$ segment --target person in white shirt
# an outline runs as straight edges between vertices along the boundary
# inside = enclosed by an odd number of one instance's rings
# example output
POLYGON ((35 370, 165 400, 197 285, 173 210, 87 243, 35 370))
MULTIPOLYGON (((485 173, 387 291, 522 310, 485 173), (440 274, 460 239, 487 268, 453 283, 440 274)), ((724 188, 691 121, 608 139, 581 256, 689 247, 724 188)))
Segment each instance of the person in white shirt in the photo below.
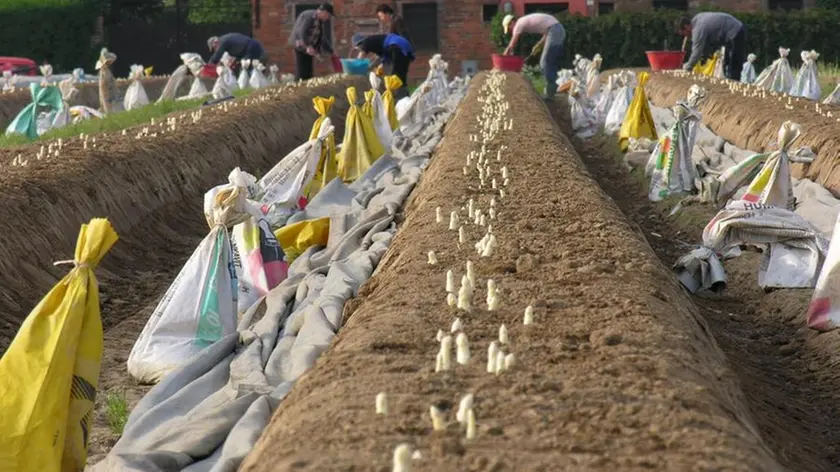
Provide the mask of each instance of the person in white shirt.
POLYGON ((502 23, 505 34, 513 34, 504 54, 510 56, 523 33, 538 34, 542 36, 539 42, 534 47, 534 51, 542 45, 543 49, 540 60, 540 66, 546 81, 545 100, 553 100, 558 88, 556 83, 559 64, 564 52, 565 30, 556 18, 550 15, 541 13, 536 13, 523 16, 517 19, 512 15, 506 15, 502 23))

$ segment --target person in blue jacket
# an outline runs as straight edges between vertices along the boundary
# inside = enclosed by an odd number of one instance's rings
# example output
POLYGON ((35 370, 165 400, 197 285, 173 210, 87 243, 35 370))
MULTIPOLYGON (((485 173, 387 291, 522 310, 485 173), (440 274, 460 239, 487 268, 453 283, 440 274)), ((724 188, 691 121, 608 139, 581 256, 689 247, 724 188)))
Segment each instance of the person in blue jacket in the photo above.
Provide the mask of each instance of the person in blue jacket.
POLYGON ((352 38, 353 46, 360 50, 359 59, 369 55, 376 55, 370 66, 375 67, 380 60, 383 65, 390 66, 391 74, 398 76, 404 85, 395 91, 395 98, 399 99, 408 95, 408 73, 411 62, 415 59, 414 49, 411 43, 405 38, 396 34, 381 34, 365 35, 357 32, 352 38))

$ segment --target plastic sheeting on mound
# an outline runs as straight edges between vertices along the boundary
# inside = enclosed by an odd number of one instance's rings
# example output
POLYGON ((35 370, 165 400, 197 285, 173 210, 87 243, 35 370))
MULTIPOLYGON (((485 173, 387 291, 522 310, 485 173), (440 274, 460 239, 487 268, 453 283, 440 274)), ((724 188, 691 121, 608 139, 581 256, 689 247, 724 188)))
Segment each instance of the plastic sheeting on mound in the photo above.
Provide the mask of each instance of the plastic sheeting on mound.
POLYGON ((340 325, 344 305, 370 276, 389 246, 396 229, 394 217, 418 181, 435 145, 440 141, 442 128, 466 93, 466 83, 457 79, 447 87, 433 86, 441 101, 421 115, 424 127, 408 127, 418 132, 412 134, 403 129, 394 134, 395 154, 382 156, 358 180, 348 185, 335 178, 317 194, 303 211, 290 217, 287 224, 323 217, 331 218, 327 247, 310 247, 290 265, 287 278, 244 314, 239 322, 238 330, 198 353, 154 387, 133 410, 121 438, 104 460, 93 467, 93 471, 234 471, 254 445, 271 418, 273 411, 299 378, 329 345, 340 325))

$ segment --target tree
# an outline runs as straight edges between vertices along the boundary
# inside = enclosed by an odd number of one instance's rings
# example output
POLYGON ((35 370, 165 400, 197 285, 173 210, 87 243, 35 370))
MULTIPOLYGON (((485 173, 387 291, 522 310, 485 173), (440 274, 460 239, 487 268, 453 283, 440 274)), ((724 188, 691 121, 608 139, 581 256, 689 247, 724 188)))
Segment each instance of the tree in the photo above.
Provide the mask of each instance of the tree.
POLYGON ((188 3, 188 20, 192 23, 229 23, 250 22, 251 18, 251 0, 190 0, 188 3))

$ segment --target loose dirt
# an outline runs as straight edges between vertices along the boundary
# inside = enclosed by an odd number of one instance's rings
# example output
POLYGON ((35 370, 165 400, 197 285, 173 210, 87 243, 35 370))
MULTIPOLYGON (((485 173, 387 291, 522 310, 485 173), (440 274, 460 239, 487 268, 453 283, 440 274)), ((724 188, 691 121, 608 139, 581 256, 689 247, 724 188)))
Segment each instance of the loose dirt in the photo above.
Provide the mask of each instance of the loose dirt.
MULTIPOLYGON (((837 445, 840 439, 840 377, 833 369, 840 351, 840 332, 818 333, 805 327, 805 315, 812 290, 779 290, 766 294, 757 284, 758 255, 750 252, 725 264, 729 279, 726 291, 721 297, 709 294, 693 297, 715 338, 727 356, 729 365, 738 375, 748 403, 765 441, 781 463, 792 471, 815 471, 840 470, 840 457, 837 445)), ((657 205, 647 200, 647 184, 640 172, 629 174, 623 165, 614 138, 600 137, 591 141, 572 140, 587 167, 596 180, 619 205, 624 213, 641 227, 652 247, 665 263, 671 264, 690 249, 689 245, 699 243, 703 228, 716 212, 709 205, 694 205, 683 209, 678 218, 666 217, 677 201, 671 200, 657 205)), ((569 131, 567 108, 561 106, 552 109, 564 130, 569 131)), ((704 122, 722 123, 712 110, 704 111, 704 122)), ((724 102, 715 95, 721 92, 716 88, 708 98, 722 107, 724 102)), ((762 109, 757 115, 786 115, 778 109, 766 112, 762 109)), ((654 90, 665 90, 663 85, 654 90)), ((752 137, 753 131, 744 131, 752 137)))
POLYGON ((810 146, 818 156, 811 165, 792 164, 791 169, 796 178, 806 177, 824 186, 836 196, 840 196, 840 122, 840 106, 819 105, 820 109, 833 112, 833 117, 826 117, 816 113, 817 102, 804 99, 791 101, 793 109, 784 109, 789 100, 786 96, 780 101, 776 98, 745 97, 738 93, 732 94, 726 85, 705 81, 699 82, 697 78, 686 78, 660 73, 653 73, 646 87, 647 96, 654 105, 661 107, 673 107, 678 99, 684 99, 691 84, 698 83, 709 91, 707 99, 700 104, 699 109, 703 115, 703 121, 712 131, 738 147, 759 152, 778 149, 776 143, 779 129, 782 123, 789 120, 801 125, 803 133, 794 146, 810 146))
POLYGON ((346 322, 330 349, 281 404, 242 471, 295 470, 389 470, 394 446, 409 441, 421 451, 423 458, 412 462, 416 471, 694 470, 767 471, 782 469, 760 438, 734 373, 710 335, 707 324, 638 231, 596 184, 529 84, 519 75, 509 75, 505 89, 515 130, 502 136, 511 181, 492 226, 501 246, 491 259, 479 259, 471 247, 483 232, 467 224, 468 244, 459 250, 455 233, 433 219, 438 205, 447 213, 474 197, 481 209, 488 209, 489 192, 469 188, 476 183, 461 172, 467 154, 480 146, 467 138, 477 132, 479 75, 453 121, 405 212, 405 220, 380 268, 345 311, 346 322), (449 373, 434 373, 437 329, 448 330, 456 316, 462 317, 473 360, 449 373), (462 314, 446 306, 444 286, 446 270, 453 269, 460 280, 467 259, 474 261, 478 281, 472 314, 462 314), (516 365, 498 377, 485 372, 487 348, 504 322, 512 340, 503 349, 516 355, 516 365), (460 397, 474 392, 479 436, 470 442, 453 418, 460 397), (485 310, 486 279, 495 279, 503 301, 498 312, 485 310), (430 404, 445 409, 448 425, 444 432, 431 431, 430 404), (390 410, 387 416, 374 415, 374 397, 386 391, 390 410), (528 304, 535 306, 535 325, 522 326, 522 314, 528 304), (426 252, 434 249, 440 264, 427 265, 426 252))

